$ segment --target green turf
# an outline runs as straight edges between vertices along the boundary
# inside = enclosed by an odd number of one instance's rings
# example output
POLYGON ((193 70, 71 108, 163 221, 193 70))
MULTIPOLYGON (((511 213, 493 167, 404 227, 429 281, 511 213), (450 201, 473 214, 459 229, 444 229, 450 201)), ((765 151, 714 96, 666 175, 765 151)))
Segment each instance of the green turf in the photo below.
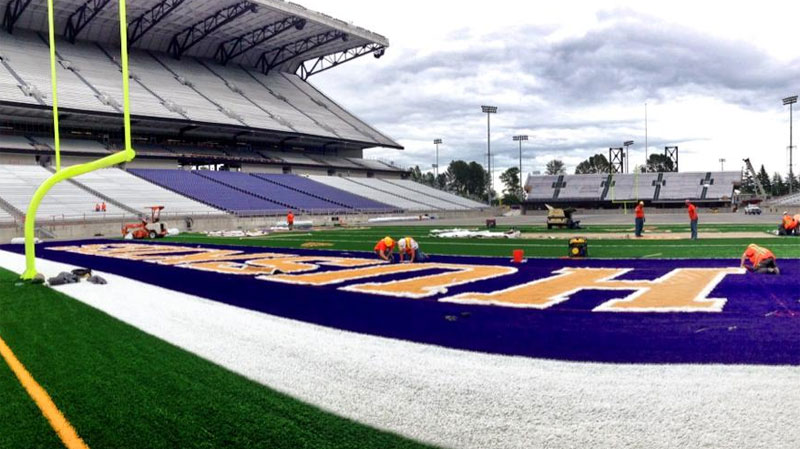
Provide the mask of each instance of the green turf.
MULTIPOLYGON (((90 447, 99 448, 393 448, 423 447, 418 443, 335 416, 271 390, 144 333, 84 304, 43 286, 18 285, 18 275, 0 269, 0 334, 35 378, 50 394, 56 404, 90 447)), ((28 448, 61 446, 54 433, 4 362, 0 370, 0 447, 28 448)))
MULTIPOLYGON (((514 240, 500 239, 443 239, 428 236, 431 227, 408 226, 404 227, 381 227, 325 230, 312 232, 302 231, 275 234, 259 238, 225 238, 209 237, 199 234, 186 234, 166 239, 167 241, 198 244, 219 244, 281 248, 298 248, 307 243, 321 243, 328 244, 323 249, 354 251, 370 251, 378 240, 387 235, 395 237, 412 236, 419 242, 424 251, 431 254, 492 256, 510 256, 514 249, 523 249, 527 257, 561 257, 567 255, 567 242, 569 237, 590 230, 552 233, 552 239, 518 239, 514 240)), ((692 241, 687 238, 676 240, 590 239, 589 244, 590 257, 601 258, 739 258, 745 247, 752 242, 772 249, 778 257, 800 258, 800 237, 772 238, 765 234, 765 238, 720 238, 692 241)), ((706 229, 734 229, 741 232, 741 228, 725 225, 707 225, 706 229)), ((688 238, 688 226, 685 231, 688 238)))

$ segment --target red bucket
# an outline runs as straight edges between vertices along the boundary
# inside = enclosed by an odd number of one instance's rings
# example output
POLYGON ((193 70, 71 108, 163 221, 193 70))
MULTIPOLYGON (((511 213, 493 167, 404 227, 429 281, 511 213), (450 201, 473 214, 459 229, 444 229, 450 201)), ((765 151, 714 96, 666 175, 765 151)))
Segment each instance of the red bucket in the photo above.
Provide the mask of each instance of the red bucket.
POLYGON ((522 263, 524 256, 524 251, 521 249, 515 249, 512 254, 513 256, 513 262, 516 263, 522 263))

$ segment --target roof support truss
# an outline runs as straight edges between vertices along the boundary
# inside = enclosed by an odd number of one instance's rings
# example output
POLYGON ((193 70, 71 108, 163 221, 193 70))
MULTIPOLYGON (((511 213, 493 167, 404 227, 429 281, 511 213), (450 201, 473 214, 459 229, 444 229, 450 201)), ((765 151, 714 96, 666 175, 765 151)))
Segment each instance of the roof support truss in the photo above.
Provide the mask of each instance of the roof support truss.
POLYGON ((356 47, 332 54, 319 57, 300 63, 296 73, 304 80, 313 75, 335 67, 339 65, 368 54, 373 54, 375 58, 381 58, 385 52, 386 46, 375 43, 371 43, 356 47))
POLYGON ((31 2, 31 0, 11 0, 6 6, 5 14, 4 16, 2 25, 4 29, 10 33, 13 33, 13 29, 17 21, 31 2))
POLYGON ((71 43, 75 43, 77 37, 84 28, 106 7, 110 0, 88 0, 84 3, 69 16, 65 30, 64 35, 71 43))
POLYGON ((215 57, 223 65, 236 57, 241 55, 251 50, 261 44, 271 39, 292 28, 302 30, 305 26, 307 20, 297 17, 288 17, 224 42, 219 45, 215 57))
POLYGON ((326 44, 340 39, 345 41, 349 38, 346 33, 336 30, 331 30, 287 44, 281 47, 276 48, 263 52, 256 63, 256 67, 265 74, 287 62, 301 55, 309 52, 326 44))
POLYGON ((186 28, 173 36, 170 43, 168 51, 174 58, 180 58, 185 52, 208 36, 216 30, 249 12, 256 12, 256 6, 248 1, 243 1, 217 11, 210 16, 186 28))
POLYGON ((136 42, 161 21, 184 2, 186 0, 163 0, 129 23, 130 34, 128 40, 129 46, 133 46, 136 42))

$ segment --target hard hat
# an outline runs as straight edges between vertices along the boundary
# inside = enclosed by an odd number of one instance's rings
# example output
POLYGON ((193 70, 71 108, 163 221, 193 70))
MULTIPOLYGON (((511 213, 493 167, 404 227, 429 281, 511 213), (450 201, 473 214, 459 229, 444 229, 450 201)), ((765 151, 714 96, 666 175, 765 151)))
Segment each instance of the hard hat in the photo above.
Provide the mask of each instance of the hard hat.
POLYGON ((394 246, 394 240, 390 237, 388 236, 383 239, 384 244, 389 247, 394 246))
POLYGON ((784 211, 783 213, 784 215, 788 215, 789 214, 788 211, 784 211))

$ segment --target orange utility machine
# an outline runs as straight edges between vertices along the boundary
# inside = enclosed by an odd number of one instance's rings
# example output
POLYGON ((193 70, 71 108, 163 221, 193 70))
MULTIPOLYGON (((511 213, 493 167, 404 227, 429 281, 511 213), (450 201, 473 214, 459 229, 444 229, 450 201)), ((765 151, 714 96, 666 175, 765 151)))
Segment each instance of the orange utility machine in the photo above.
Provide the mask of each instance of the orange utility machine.
POLYGON ((123 237, 127 236, 130 233, 134 239, 143 239, 148 238, 152 239, 165 237, 167 234, 167 229, 166 224, 160 221, 160 214, 164 207, 165 206, 151 206, 151 215, 149 221, 144 215, 140 223, 127 224, 122 227, 122 233, 123 237))

